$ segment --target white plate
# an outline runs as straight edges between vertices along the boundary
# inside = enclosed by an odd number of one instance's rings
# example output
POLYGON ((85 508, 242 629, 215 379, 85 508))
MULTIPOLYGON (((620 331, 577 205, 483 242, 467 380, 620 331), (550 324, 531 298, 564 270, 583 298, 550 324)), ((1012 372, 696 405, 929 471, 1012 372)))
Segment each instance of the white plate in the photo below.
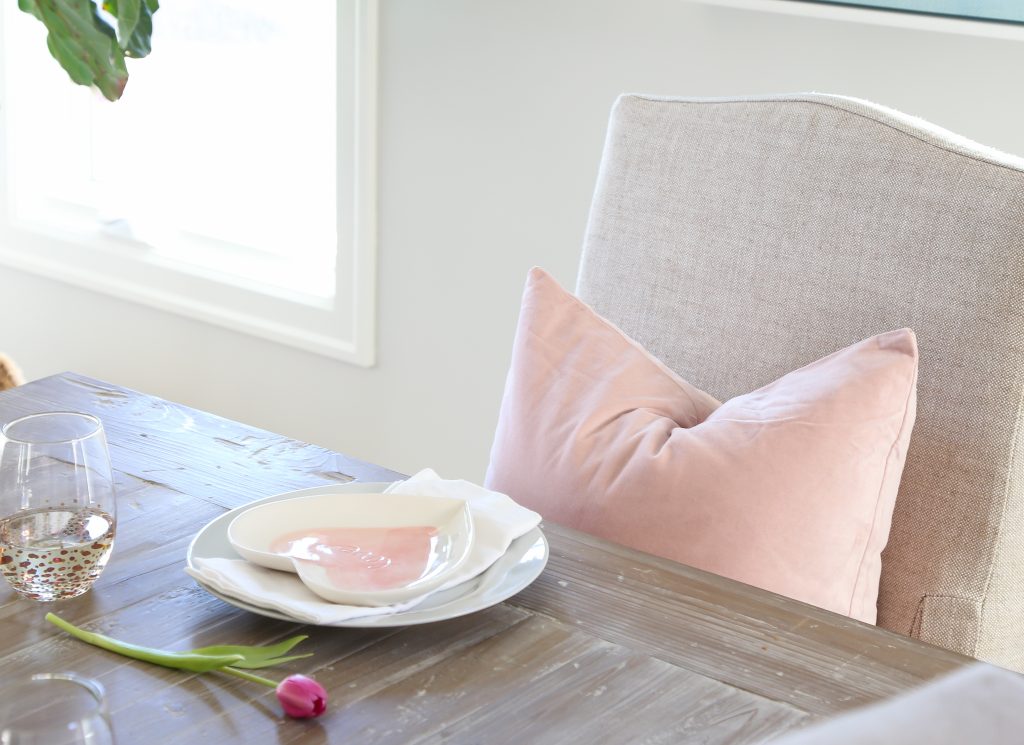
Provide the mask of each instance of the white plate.
MULTIPOLYGON (((354 619, 326 625, 341 627, 391 627, 420 624, 450 619, 484 609, 503 601, 524 589, 540 575, 548 561, 548 543, 539 528, 534 529, 513 541, 506 553, 482 574, 458 586, 435 593, 414 608, 403 612, 354 619)), ((285 493, 262 499, 227 512, 209 523, 196 534, 187 551, 186 560, 188 567, 195 569, 194 558, 241 558, 230 545, 227 535, 228 526, 242 511, 274 501, 332 493, 381 493, 391 484, 352 482, 347 484, 318 487, 285 493)), ((259 607, 220 593, 195 579, 207 592, 234 606, 275 619, 306 623, 274 610, 259 607)))

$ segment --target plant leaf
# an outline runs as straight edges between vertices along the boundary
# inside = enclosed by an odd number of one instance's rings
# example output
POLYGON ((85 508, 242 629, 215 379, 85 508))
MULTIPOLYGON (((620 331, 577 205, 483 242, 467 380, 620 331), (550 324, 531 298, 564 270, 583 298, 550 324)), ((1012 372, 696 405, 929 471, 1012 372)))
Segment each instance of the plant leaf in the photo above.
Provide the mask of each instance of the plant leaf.
POLYGON ((94 80, 93 72, 86 63, 77 57, 64 39, 51 34, 47 38, 47 46, 52 56, 59 61, 74 83, 82 85, 91 85, 94 80))
POLYGON ((19 9, 32 15, 42 21, 42 15, 35 0, 18 0, 18 5, 19 9))
POLYGON ((191 654, 226 656, 235 655, 242 657, 241 661, 233 663, 231 666, 246 669, 255 669, 273 666, 294 660, 309 657, 313 654, 305 654, 282 657, 298 644, 309 637, 304 635, 299 635, 285 640, 275 645, 263 646, 217 645, 191 650, 191 654))
POLYGON ((133 35, 140 20, 142 0, 114 0, 103 5, 118 19, 118 36, 122 49, 128 49, 128 41, 133 35))
MULTIPOLYGON (((151 52, 153 24, 152 19, 152 10, 141 0, 119 0, 122 8, 128 1, 138 3, 138 14, 129 36, 122 36, 121 46, 129 57, 136 58, 141 58, 146 56, 151 52)), ((119 30, 121 19, 119 15, 119 30)))
POLYGON ((246 669, 257 669, 277 666, 295 660, 308 658, 313 656, 312 652, 304 654, 293 655, 263 660, 243 660, 238 662, 230 663, 231 667, 246 669))
POLYGON ((19 8, 31 13, 41 20, 48 30, 47 45, 52 55, 62 66, 74 82, 85 85, 95 84, 108 100, 116 100, 122 93, 128 77, 122 51, 118 45, 114 31, 98 14, 98 10, 91 0, 19 0, 19 8))

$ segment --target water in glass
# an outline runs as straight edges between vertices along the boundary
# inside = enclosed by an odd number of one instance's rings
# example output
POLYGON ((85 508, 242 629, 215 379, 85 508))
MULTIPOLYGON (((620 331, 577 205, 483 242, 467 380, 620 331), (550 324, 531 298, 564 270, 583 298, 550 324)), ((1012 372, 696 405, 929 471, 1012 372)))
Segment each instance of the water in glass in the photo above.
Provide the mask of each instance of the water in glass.
POLYGON ((0 555, 0 571, 13 589, 28 598, 46 601, 74 597, 87 591, 105 567, 112 549, 116 528, 116 511, 111 467, 102 423, 90 415, 68 412, 54 412, 27 416, 7 424, 0 433, 0 555))

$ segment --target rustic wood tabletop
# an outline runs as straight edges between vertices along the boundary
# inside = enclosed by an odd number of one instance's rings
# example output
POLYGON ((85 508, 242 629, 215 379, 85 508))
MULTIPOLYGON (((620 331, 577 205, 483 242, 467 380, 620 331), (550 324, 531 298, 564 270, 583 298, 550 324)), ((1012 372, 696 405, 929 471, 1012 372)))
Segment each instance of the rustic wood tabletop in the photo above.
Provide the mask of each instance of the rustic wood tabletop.
POLYGON ((551 524, 541 525, 551 549, 547 569, 529 588, 501 604, 461 617, 423 625, 376 629, 303 626, 243 611, 207 593, 183 572, 187 547, 199 529, 227 510, 279 492, 356 480, 378 482, 402 478, 401 474, 330 451, 77 374, 65 373, 0 393, 0 423, 34 412, 65 410, 93 413, 104 423, 117 476, 120 521, 112 560, 92 590, 79 598, 45 604, 19 598, 5 583, 0 588, 0 669, 5 677, 27 672, 72 671, 97 679, 105 686, 118 743, 501 743, 755 743, 787 729, 889 696, 968 663, 970 659, 785 598, 551 524), (213 644, 268 644, 299 633, 311 636, 300 648, 315 655, 267 672, 279 676, 300 672, 317 679, 330 693, 328 712, 315 720, 286 719, 271 689, 216 673, 194 675, 126 659, 75 640, 42 620, 48 609, 87 629, 148 646, 182 650, 213 644))

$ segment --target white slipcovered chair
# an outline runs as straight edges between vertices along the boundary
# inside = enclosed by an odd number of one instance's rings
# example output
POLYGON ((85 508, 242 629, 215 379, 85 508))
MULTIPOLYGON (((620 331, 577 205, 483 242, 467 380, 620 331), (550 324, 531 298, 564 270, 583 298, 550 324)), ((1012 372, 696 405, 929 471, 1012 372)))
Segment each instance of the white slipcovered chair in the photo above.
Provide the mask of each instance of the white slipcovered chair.
POLYGON ((1024 162, 976 144, 917 119, 862 101, 831 95, 801 94, 741 99, 673 99, 624 95, 614 107, 586 236, 577 293, 691 383, 722 400, 755 389, 797 367, 874 334, 909 325, 916 332, 920 351, 917 417, 882 569, 878 625, 1018 670, 1024 669, 1024 457, 1024 418, 1024 162))

